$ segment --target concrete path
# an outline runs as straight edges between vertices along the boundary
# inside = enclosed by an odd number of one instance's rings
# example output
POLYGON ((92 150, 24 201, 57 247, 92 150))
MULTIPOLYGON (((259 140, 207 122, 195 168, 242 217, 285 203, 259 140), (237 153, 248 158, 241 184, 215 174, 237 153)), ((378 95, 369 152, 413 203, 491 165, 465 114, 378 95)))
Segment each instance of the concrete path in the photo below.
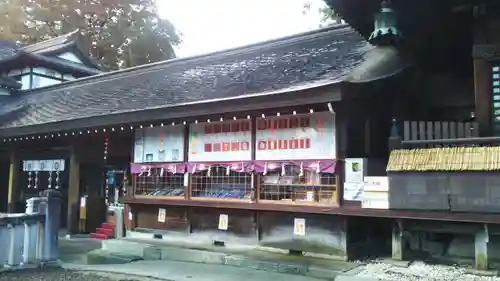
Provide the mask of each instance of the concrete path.
POLYGON ((63 264, 63 268, 67 269, 88 271, 105 272, 157 278, 165 280, 176 281, 248 281, 264 281, 268 280, 277 281, 325 281, 325 279, 318 279, 309 277, 299 276, 261 271, 226 266, 188 263, 162 260, 164 261, 138 261, 127 264, 99 265, 63 264))
POLYGON ((95 240, 89 238, 69 239, 60 236, 59 241, 59 250, 60 258, 63 262, 78 263, 85 263, 87 253, 91 251, 96 249, 100 249, 102 244, 101 241, 95 240))

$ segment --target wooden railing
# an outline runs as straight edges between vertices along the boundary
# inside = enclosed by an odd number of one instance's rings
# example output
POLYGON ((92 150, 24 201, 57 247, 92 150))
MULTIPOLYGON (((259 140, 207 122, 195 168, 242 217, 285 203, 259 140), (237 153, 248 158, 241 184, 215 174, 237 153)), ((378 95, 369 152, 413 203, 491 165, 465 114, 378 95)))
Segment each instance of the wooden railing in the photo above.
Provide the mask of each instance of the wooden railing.
POLYGON ((437 121, 434 122, 430 121, 404 121, 403 126, 404 127, 403 132, 402 141, 431 140, 451 139, 462 138, 472 138, 479 137, 478 122, 459 122, 437 121))
POLYGON ((399 122, 394 119, 389 140, 389 145, 391 149, 409 148, 426 148, 446 146, 479 145, 496 145, 500 144, 500 137, 479 137, 478 122, 432 121, 407 121, 399 122))

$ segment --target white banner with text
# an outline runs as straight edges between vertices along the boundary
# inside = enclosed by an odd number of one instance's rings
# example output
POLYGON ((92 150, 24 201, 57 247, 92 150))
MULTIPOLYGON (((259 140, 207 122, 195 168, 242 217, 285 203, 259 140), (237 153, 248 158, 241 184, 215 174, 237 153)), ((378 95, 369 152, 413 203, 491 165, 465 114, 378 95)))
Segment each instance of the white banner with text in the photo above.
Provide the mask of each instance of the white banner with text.
POLYGON ((177 125, 175 126, 152 127, 137 129, 135 133, 134 158, 134 163, 153 163, 178 162, 184 160, 184 125, 177 125))
POLYGON ((276 117, 260 118, 257 119, 256 144, 256 160, 285 160, 320 159, 336 159, 336 138, 335 115, 329 112, 321 112, 317 113, 276 117))
POLYGON ((189 152, 188 161, 193 162, 216 162, 239 161, 250 161, 252 156, 251 145, 252 138, 251 131, 251 120, 239 120, 220 122, 210 122, 194 124, 190 124, 189 139, 189 152))

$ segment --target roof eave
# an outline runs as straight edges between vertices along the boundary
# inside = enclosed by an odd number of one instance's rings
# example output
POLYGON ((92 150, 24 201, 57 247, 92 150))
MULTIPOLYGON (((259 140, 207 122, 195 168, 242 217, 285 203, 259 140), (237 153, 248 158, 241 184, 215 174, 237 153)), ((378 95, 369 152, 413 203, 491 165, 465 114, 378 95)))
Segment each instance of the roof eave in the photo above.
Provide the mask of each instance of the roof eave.
POLYGON ((91 127, 97 127, 114 126, 128 124, 135 124, 143 122, 151 122, 163 120, 174 120, 194 118, 201 116, 227 114, 236 114, 244 112, 296 106, 300 106, 324 103, 326 109, 326 103, 339 101, 342 99, 340 81, 334 81, 330 84, 296 91, 280 92, 275 94, 251 96, 251 95, 240 98, 210 101, 164 107, 105 115, 89 117, 71 120, 20 127, 8 128, 0 129, 0 137, 13 137, 23 135, 45 134, 53 132, 71 130, 79 130, 91 127), (214 104, 218 106, 209 106, 214 104))
MULTIPOLYGON (((17 59, 19 67, 28 66, 34 66, 30 65, 21 59, 28 59, 32 60, 35 64, 41 63, 45 66, 51 66, 57 69, 66 71, 79 73, 82 75, 92 75, 101 74, 102 71, 84 66, 82 66, 68 62, 62 61, 58 61, 53 58, 48 58, 38 54, 28 53, 23 51, 17 56, 3 62, 8 62, 12 64, 16 64, 17 59)), ((0 70, 4 70, 8 68, 5 67, 0 67, 0 70)), ((9 68, 13 67, 10 64, 9 68)))

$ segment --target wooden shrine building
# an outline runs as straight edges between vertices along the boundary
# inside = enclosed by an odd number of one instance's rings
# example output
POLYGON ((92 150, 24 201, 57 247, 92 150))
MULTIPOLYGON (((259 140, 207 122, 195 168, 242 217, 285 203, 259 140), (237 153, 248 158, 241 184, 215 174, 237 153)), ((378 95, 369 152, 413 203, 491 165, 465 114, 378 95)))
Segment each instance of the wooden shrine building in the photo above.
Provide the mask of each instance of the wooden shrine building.
MULTIPOLYGON (((54 188, 53 179, 57 176, 57 186, 67 197, 67 229, 76 233, 82 197, 102 197, 102 205, 120 197, 125 205, 127 235, 198 240, 261 246, 351 258, 375 254, 402 259, 418 253, 456 258, 455 244, 466 244, 467 251, 459 257, 475 259, 477 267, 485 268, 489 258, 496 258, 488 249, 488 243, 493 243, 500 216, 494 209, 456 209, 435 208, 424 202, 449 198, 449 188, 436 183, 431 197, 426 185, 410 186, 434 171, 433 178, 446 178, 458 168, 495 176, 497 164, 476 165, 464 160, 488 154, 476 148, 441 148, 441 146, 495 145, 497 57, 494 11, 499 4, 486 1, 397 1, 333 0, 328 3, 346 20, 347 24, 211 54, 173 60, 92 76, 9 96, 0 103, 0 135, 10 171, 9 189, 2 189, 11 203, 23 201, 26 195, 45 188, 54 188), (460 156, 454 163, 444 150, 455 150, 460 156), (56 170, 56 163, 63 158, 65 171, 56 170), (394 206, 395 201, 414 203, 394 206)), ((453 191, 457 198, 468 194, 467 185, 453 191)))

